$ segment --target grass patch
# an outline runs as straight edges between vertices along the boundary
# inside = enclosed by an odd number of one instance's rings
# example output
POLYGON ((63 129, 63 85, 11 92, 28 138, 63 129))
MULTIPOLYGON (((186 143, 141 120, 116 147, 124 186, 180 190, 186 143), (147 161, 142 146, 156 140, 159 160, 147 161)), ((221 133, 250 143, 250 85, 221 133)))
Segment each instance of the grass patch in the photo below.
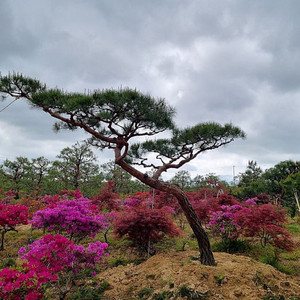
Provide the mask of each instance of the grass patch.
POLYGON ((187 297, 184 299, 193 300, 204 300, 209 299, 211 295, 211 291, 204 292, 204 293, 194 290, 190 288, 185 284, 178 288, 178 291, 177 295, 181 297, 187 297))
POLYGON ((299 234, 300 232, 300 224, 295 224, 296 223, 292 224, 288 224, 286 227, 291 234, 299 234))
POLYGON ((166 300, 171 298, 174 294, 173 292, 169 291, 163 291, 163 292, 155 294, 154 295, 152 298, 152 300, 166 300))
POLYGON ((141 299, 146 299, 153 293, 154 289, 152 288, 144 288, 138 292, 138 298, 141 299))
POLYGON ((105 290, 109 287, 109 283, 105 281, 99 284, 95 283, 94 283, 88 286, 80 286, 77 291, 72 294, 70 298, 72 300, 81 300, 83 299, 96 300, 100 299, 105 290))
POLYGON ((128 264, 128 260, 126 258, 122 257, 114 257, 116 258, 109 259, 108 262, 109 266, 111 267, 124 266, 128 264))

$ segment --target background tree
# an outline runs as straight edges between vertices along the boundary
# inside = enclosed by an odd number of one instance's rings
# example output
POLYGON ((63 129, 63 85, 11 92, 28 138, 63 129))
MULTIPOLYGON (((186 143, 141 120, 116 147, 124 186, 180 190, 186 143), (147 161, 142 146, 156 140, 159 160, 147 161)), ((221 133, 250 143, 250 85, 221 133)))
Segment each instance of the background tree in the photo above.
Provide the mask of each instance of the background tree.
POLYGON ((196 175, 192 180, 191 184, 192 188, 192 190, 196 190, 196 191, 205 186, 204 179, 205 178, 201 175, 196 175))
POLYGON ((283 198, 283 204, 291 210, 291 216, 295 216, 296 212, 296 210, 300 216, 300 202, 299 198, 300 188, 300 172, 297 172, 297 173, 289 175, 288 177, 283 180, 280 181, 280 184, 284 187, 285 191, 285 194, 283 198))
POLYGON ((43 192, 42 189, 49 172, 51 164, 49 160, 44 157, 39 157, 31 160, 30 164, 31 166, 31 174, 28 175, 31 176, 31 186, 32 186, 31 190, 35 189, 38 195, 39 195, 43 192))
POLYGON ((58 160, 54 161, 50 173, 51 176, 54 180, 54 182, 58 182, 61 184, 61 188, 74 189, 79 189, 85 190, 85 188, 88 184, 92 188, 93 183, 97 185, 98 189, 99 189, 103 177, 98 175, 100 175, 99 167, 95 164, 96 158, 92 150, 91 151, 91 146, 86 143, 81 144, 77 142, 76 144, 66 148, 62 149, 59 155, 57 156, 58 160), (96 175, 98 183, 93 180, 96 175), (99 185, 99 179, 101 180, 99 185))
POLYGON ((7 191, 11 189, 12 189, 12 183, 9 179, 5 174, 3 169, 3 165, 1 165, 0 168, 0 176, 1 188, 2 190, 7 191))
POLYGON ((263 173, 262 178, 265 182, 265 193, 266 193, 271 196, 272 200, 276 203, 280 203, 282 198, 283 198, 285 191, 284 186, 280 184, 281 181, 285 179, 290 175, 294 174, 300 171, 300 167, 299 162, 295 162, 291 160, 288 160, 280 162, 273 167, 268 169, 263 173))
POLYGON ((19 192, 22 187, 22 186, 26 186, 26 179, 28 182, 30 171, 31 173, 31 166, 30 162, 27 158, 23 157, 17 157, 15 161, 11 161, 7 159, 4 162, 2 167, 3 173, 4 174, 6 178, 10 180, 12 184, 12 189, 15 193, 16 200, 17 199, 19 198, 19 192))
POLYGON ((248 161, 248 165, 244 173, 241 173, 239 176, 239 181, 238 185, 241 186, 246 186, 251 185, 249 184, 256 181, 259 179, 263 172, 261 168, 258 166, 256 161, 250 160, 252 161, 248 161))
POLYGON ((160 175, 170 169, 177 169, 194 159, 202 152, 218 148, 231 142, 236 138, 244 138, 245 134, 241 129, 230 124, 221 125, 213 122, 199 124, 183 129, 176 128, 173 119, 176 111, 162 99, 157 99, 134 90, 126 89, 97 91, 87 94, 69 93, 56 89, 49 89, 38 81, 19 74, 11 74, 0 77, 0 91, 5 95, 9 95, 15 98, 26 98, 34 105, 58 120, 56 124, 56 129, 71 129, 80 128, 91 134, 90 143, 102 149, 106 148, 114 150, 116 164, 148 186, 175 195, 197 239, 200 252, 200 260, 202 264, 215 265, 215 261, 211 249, 208 237, 201 224, 185 193, 177 185, 159 180, 160 175), (156 169, 152 177, 139 170, 136 166, 156 169), (169 138, 159 138, 155 140, 150 138, 165 131, 169 133, 169 138), (137 138, 147 138, 144 142, 137 142, 137 138), (151 162, 149 154, 153 154, 156 159, 151 162))
POLYGON ((177 184, 182 190, 186 191, 190 189, 192 180, 189 172, 184 170, 181 170, 177 172, 176 173, 172 179, 170 181, 173 183, 177 184))
POLYGON ((149 190, 149 187, 140 182, 141 181, 134 180, 132 176, 127 172, 117 165, 113 161, 109 161, 109 162, 101 165, 100 168, 102 175, 106 180, 111 181, 114 183, 114 192, 118 194, 133 194, 139 191, 145 191, 149 190))
POLYGON ((103 174, 104 178, 105 178, 114 182, 114 192, 119 194, 122 193, 129 193, 128 188, 129 183, 132 177, 130 174, 117 165, 112 161, 109 162, 101 165, 100 167, 101 171, 103 174))

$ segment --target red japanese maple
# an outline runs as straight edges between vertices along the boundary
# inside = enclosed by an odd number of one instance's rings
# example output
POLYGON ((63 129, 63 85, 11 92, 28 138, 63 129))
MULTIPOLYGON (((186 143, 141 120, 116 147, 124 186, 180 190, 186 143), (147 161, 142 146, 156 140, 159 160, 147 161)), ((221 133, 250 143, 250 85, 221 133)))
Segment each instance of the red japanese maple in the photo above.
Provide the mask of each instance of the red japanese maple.
POLYGON ((276 247, 290 251, 293 249, 294 245, 291 236, 283 226, 284 223, 286 223, 286 217, 287 211, 280 207, 269 203, 258 206, 252 206, 246 207, 236 213, 235 220, 241 228, 243 235, 247 237, 259 237, 262 246, 265 247, 268 243, 276 247))
POLYGON ((132 208, 119 216, 114 224, 114 231, 117 236, 120 237, 127 235, 129 239, 138 245, 142 246, 146 246, 150 242, 156 242, 162 239, 164 235, 173 236, 179 235, 180 231, 173 222, 171 218, 164 209, 152 209, 147 206, 141 206, 132 208))

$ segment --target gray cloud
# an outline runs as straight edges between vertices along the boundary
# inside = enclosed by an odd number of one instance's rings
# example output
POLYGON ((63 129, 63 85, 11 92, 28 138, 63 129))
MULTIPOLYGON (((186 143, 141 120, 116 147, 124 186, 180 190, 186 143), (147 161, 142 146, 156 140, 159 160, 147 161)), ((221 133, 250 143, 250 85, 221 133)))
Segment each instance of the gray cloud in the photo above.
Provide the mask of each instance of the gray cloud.
MULTIPOLYGON (((246 141, 238 141, 223 149, 219 149, 201 157, 187 168, 194 173, 212 171, 228 174, 233 165, 245 167, 248 160, 257 160, 258 164, 267 167, 285 159, 300 159, 298 152, 299 144, 298 130, 300 123, 298 116, 299 106, 298 102, 300 73, 299 32, 300 21, 298 15, 300 4, 297 0, 280 1, 276 0, 258 1, 233 0, 219 1, 181 1, 177 0, 153 1, 126 0, 118 1, 45 0, 11 1, 5 0, 0 2, 0 69, 3 74, 14 70, 40 79, 52 87, 58 86, 67 90, 82 91, 89 89, 129 86, 151 94, 156 97, 163 97, 177 109, 176 119, 181 127, 204 121, 230 122, 243 128, 248 136, 246 141)), ((81 132, 54 134, 51 129, 54 120, 40 111, 30 109, 25 102, 16 102, 0 114, 0 137, 2 141, 0 149, 0 159, 13 154, 37 156, 37 146, 41 155, 51 158, 64 147, 87 137, 81 132)), ((98 156, 105 160, 110 155, 102 153, 98 156)), ((0 102, 0 109, 9 102, 0 102)))

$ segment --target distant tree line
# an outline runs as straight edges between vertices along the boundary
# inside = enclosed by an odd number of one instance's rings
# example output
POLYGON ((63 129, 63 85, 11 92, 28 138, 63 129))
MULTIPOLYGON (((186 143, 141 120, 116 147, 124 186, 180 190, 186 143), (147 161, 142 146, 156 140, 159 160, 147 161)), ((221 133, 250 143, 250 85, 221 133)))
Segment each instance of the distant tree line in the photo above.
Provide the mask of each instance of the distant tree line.
POLYGON ((285 160, 278 163, 272 167, 263 171, 255 161, 249 161, 245 172, 240 174, 238 184, 232 188, 232 194, 242 200, 244 200, 258 196, 262 198, 267 197, 272 203, 279 204, 287 208, 293 217, 297 212, 300 213, 300 206, 298 197, 300 190, 300 161, 285 160))
MULTIPOLYGON (((89 144, 76 142, 73 146, 62 149, 56 160, 51 161, 42 156, 37 158, 30 159, 20 156, 13 161, 6 159, 0 166, 0 175, 1 189, 14 191, 17 199, 22 194, 38 195, 53 194, 65 189, 80 189, 86 197, 96 195, 102 187, 103 183, 109 180, 114 181, 114 192, 118 194, 131 194, 140 191, 149 191, 149 187, 133 179, 131 175, 126 172, 112 161, 101 165, 97 165, 97 160, 89 144)), ((272 167, 263 171, 256 161, 250 160, 245 171, 237 176, 237 184, 229 183, 220 179, 217 175, 211 173, 204 176, 198 175, 192 178, 190 172, 183 170, 178 171, 169 181, 176 184, 184 191, 198 191, 206 188, 215 190, 216 194, 222 194, 223 189, 230 190, 231 194, 240 199, 245 200, 258 196, 267 199, 273 203, 282 205, 288 209, 293 216, 300 212, 300 203, 299 199, 300 189, 300 161, 287 160, 278 163, 272 167)))
POLYGON ((112 162, 109 162, 99 166, 96 158, 89 144, 76 142, 73 146, 62 149, 56 160, 51 161, 42 156, 37 158, 30 159, 20 156, 13 160, 6 159, 0 166, 0 175, 1 189, 14 191, 17 198, 25 194, 36 195, 55 194, 64 189, 80 189, 84 195, 89 196, 97 194, 105 181, 110 180, 114 181, 115 185, 115 192, 119 194, 126 193, 134 193, 138 191, 148 190, 149 188, 135 180, 126 172, 112 162))

